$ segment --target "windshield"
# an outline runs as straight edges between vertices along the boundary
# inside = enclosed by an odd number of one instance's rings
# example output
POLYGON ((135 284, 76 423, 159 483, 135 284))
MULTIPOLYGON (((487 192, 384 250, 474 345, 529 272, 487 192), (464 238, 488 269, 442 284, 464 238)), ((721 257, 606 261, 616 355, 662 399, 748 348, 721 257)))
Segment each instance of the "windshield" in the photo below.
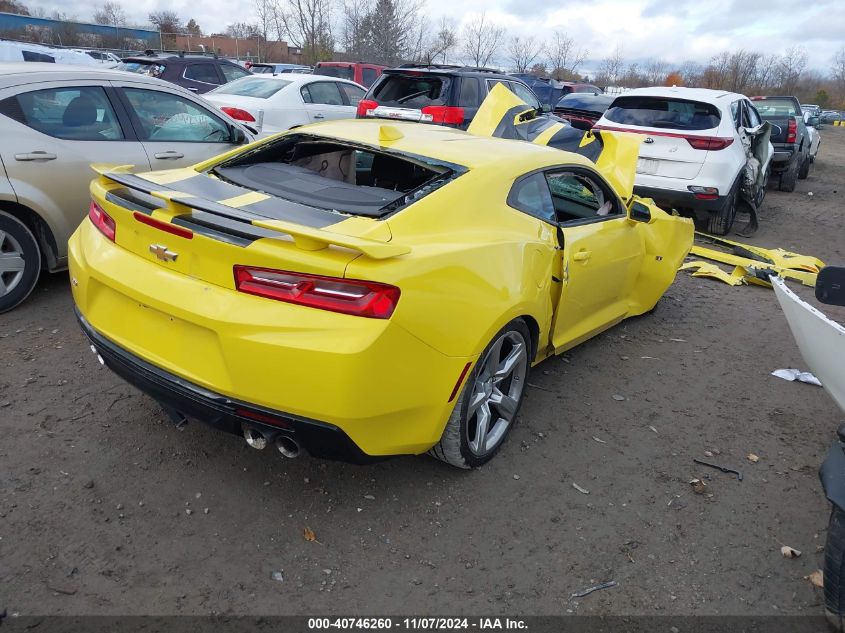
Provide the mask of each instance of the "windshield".
POLYGON ((284 88, 292 83, 291 81, 272 78, 244 77, 214 89, 208 94, 224 94, 242 96, 266 99, 274 95, 284 88))
POLYGON ((318 65, 312 73, 315 74, 351 80, 354 80, 354 69, 350 66, 336 66, 318 65))
POLYGON ((667 97, 633 96, 627 97, 623 96, 614 100, 612 105, 605 113, 605 118, 612 122, 640 127, 647 127, 692 130, 706 130, 718 127, 721 117, 718 109, 710 104, 667 97))
POLYGON ((116 70, 120 70, 154 77, 158 77, 164 72, 165 65, 152 62, 132 61, 125 61, 127 62, 122 62, 116 66, 116 70))

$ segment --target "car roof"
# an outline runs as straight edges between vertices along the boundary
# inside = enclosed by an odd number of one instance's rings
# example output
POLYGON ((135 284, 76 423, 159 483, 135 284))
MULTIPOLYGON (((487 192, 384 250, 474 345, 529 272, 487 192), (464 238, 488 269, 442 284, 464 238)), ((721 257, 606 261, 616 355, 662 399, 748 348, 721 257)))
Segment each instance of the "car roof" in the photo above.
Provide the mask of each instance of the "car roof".
MULTIPOLYGON (((344 83, 353 85, 366 90, 367 89, 353 81, 329 76, 300 73, 257 73, 250 76, 238 78, 236 81, 243 81, 255 79, 262 80, 271 80, 284 81, 295 84, 315 82, 323 82, 327 81, 344 83)), ((224 83, 221 87, 228 85, 224 83)))
POLYGON ((736 99, 743 98, 748 98, 743 95, 727 91, 700 88, 674 87, 655 87, 639 88, 627 91, 615 96, 619 97, 636 96, 648 96, 684 99, 720 104, 728 103, 736 99))
MULTIPOLYGON (((100 65, 90 66, 36 62, 0 62, 0 82, 4 83, 4 78, 10 78, 18 76, 23 76, 34 81, 47 81, 53 79, 80 79, 91 78, 105 80, 113 79, 118 80, 126 80, 134 76, 122 71, 106 68, 100 65)), ((144 79, 153 79, 138 75, 134 75, 135 78, 144 79)))
POLYGON ((437 161, 462 165, 471 169, 497 165, 509 173, 522 174, 532 170, 554 165, 573 164, 585 166, 594 166, 592 162, 581 155, 523 141, 474 135, 459 129, 435 125, 374 119, 344 119, 320 123, 296 130, 301 133, 308 133, 382 148, 429 158, 437 161), (402 137, 392 141, 379 141, 381 128, 389 128, 391 132, 399 132, 402 137))
POLYGON ((384 74, 419 73, 427 73, 439 75, 470 75, 488 77, 499 76, 511 81, 517 81, 525 83, 524 79, 493 69, 477 67, 450 65, 438 65, 434 64, 430 65, 420 64, 406 64, 399 67, 385 69, 384 74))

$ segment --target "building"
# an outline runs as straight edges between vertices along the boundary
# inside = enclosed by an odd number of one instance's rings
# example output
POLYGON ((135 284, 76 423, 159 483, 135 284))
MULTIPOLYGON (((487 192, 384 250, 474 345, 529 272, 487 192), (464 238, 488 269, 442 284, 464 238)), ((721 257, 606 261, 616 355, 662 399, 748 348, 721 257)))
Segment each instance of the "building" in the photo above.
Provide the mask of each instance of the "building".
MULTIPOLYGON (((158 31, 149 29, 130 27, 120 27, 82 22, 58 20, 0 12, 0 35, 31 40, 41 43, 63 46, 80 44, 79 38, 89 40, 128 41, 142 43, 141 47, 158 46, 160 38, 158 31)), ((93 45, 95 41, 89 41, 93 45)))
MULTIPOLYGON (((266 61, 281 63, 301 63, 302 53, 301 48, 289 46, 286 41, 267 41, 257 38, 239 39, 221 35, 198 36, 187 34, 176 34, 175 39, 175 49, 180 51, 193 52, 203 51, 216 53, 222 57, 266 61)), ((174 36, 170 36, 171 43, 174 36)))

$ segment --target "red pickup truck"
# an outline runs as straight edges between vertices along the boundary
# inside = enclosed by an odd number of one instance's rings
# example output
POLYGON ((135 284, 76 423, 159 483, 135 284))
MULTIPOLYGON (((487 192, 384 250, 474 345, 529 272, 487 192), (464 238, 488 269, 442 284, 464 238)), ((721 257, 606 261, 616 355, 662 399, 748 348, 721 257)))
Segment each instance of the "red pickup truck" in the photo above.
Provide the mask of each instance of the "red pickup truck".
POLYGON ((343 62, 327 61, 325 62, 319 62, 314 66, 313 74, 341 78, 353 81, 367 88, 381 75, 386 66, 359 62, 343 62))

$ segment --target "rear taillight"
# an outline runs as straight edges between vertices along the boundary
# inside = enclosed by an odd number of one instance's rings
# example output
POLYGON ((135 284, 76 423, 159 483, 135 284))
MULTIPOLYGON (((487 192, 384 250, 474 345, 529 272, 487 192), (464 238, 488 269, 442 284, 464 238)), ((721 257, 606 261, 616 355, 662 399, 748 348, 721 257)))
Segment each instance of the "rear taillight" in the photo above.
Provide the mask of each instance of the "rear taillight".
POLYGON ((357 110, 357 117, 363 117, 370 116, 371 111, 378 107, 378 103, 373 100, 369 100, 363 99, 358 103, 357 110))
POLYGON ((733 138, 729 137, 702 137, 686 136, 685 138, 694 149, 715 151, 716 150, 721 150, 730 146, 733 142, 733 138))
POLYGON ((459 125, 464 122, 464 109, 461 107, 439 106, 427 106, 421 109, 423 116, 423 120, 430 120, 430 122, 440 124, 450 124, 459 125))
POLYGON ((92 201, 89 207, 89 218, 96 228, 111 241, 115 241, 116 229, 115 222, 112 217, 107 214, 96 202, 92 201))
POLYGON ((257 120, 248 111, 238 108, 225 106, 220 109, 232 118, 236 120, 247 122, 254 122, 257 120))
POLYGON ((786 141, 788 143, 795 143, 797 136, 797 124, 795 118, 790 118, 788 125, 786 141))
POLYGON ((238 291, 275 300, 347 314, 372 318, 387 319, 392 315, 400 296, 400 289, 394 286, 374 282, 321 276, 285 271, 236 265, 234 269, 235 286, 238 291))

